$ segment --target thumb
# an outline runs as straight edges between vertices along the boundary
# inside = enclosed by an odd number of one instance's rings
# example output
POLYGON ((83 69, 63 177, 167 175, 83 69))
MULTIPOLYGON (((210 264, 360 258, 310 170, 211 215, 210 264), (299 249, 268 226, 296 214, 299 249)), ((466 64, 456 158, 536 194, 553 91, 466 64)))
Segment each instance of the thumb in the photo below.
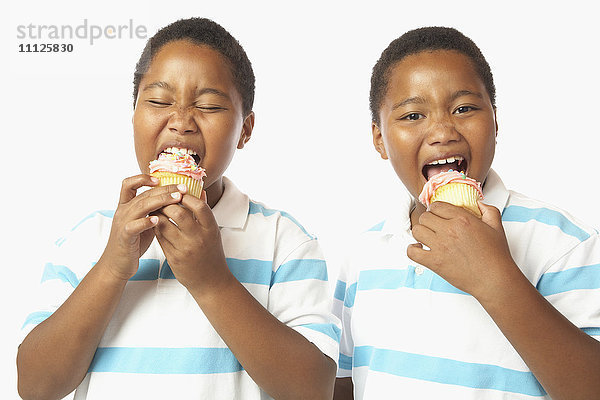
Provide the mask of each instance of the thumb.
POLYGON ((500 211, 496 207, 483 203, 482 201, 478 201, 479 208, 482 213, 481 220, 489 226, 498 231, 503 231, 503 229, 500 211))

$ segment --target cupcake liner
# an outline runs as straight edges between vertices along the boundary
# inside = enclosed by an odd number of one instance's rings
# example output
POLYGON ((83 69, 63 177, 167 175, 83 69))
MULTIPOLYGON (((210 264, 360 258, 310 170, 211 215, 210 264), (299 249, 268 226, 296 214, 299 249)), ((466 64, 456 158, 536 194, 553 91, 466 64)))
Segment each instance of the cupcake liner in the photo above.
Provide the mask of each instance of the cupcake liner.
POLYGON ((459 183, 453 183, 451 182, 438 188, 430 199, 431 203, 438 201, 444 201, 466 209, 470 211, 478 217, 481 217, 481 213, 478 206, 477 201, 479 197, 477 190, 473 187, 467 184, 459 183))
POLYGON ((187 187, 187 193, 191 194, 200 199, 203 187, 203 181, 194 179, 185 175, 178 174, 167 172, 161 171, 157 171, 151 174, 151 176, 158 178, 160 182, 158 186, 164 186, 174 184, 185 184, 187 187))

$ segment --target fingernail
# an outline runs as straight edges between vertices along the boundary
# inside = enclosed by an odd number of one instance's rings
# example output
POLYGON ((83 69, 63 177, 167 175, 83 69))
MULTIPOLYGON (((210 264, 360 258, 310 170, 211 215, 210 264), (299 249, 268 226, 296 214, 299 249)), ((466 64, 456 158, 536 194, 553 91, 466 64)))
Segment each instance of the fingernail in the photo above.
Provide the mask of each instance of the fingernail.
POLYGON ((182 195, 178 192, 173 192, 172 194, 171 192, 171 197, 174 199, 179 199, 181 196, 182 195))
POLYGON ((154 183, 159 183, 160 181, 159 179, 155 177, 151 177, 151 181, 154 183))
POLYGON ((159 219, 157 216, 152 216, 151 215, 150 220, 152 224, 157 224, 159 219))
POLYGON ((177 187, 178 190, 182 191, 186 191, 187 188, 185 184, 178 184, 177 187))

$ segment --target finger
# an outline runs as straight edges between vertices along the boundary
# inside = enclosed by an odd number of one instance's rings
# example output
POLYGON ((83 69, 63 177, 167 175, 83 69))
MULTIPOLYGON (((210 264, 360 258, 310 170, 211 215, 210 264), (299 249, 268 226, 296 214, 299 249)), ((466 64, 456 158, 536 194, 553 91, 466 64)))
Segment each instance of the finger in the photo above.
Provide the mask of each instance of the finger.
POLYGON ((160 209, 169 205, 175 204, 180 202, 183 196, 179 188, 175 185, 168 185, 166 186, 158 187, 147 191, 133 199, 130 203, 133 212, 133 216, 138 218, 152 213, 160 209))
POLYGON ((122 182, 122 184, 119 199, 119 204, 127 203, 136 197, 138 189, 145 186, 153 187, 158 185, 159 181, 158 179, 145 174, 138 175, 126 178, 122 182))
POLYGON ((209 206, 206 201, 206 194, 203 190, 203 193, 200 199, 194 196, 189 195, 183 196, 181 204, 187 208, 193 213, 194 217, 202 226, 207 227, 213 225, 217 225, 213 212, 209 206))
POLYGON ((410 259, 419 264, 424 265, 429 265, 429 259, 431 255, 429 250, 425 250, 421 244, 422 243, 412 243, 407 248, 407 255, 410 259))
POLYGON ((438 232, 442 230, 444 225, 447 220, 431 212, 428 211, 421 214, 418 221, 420 225, 422 225, 430 229, 434 232, 438 232))
POLYGON ((169 221, 168 217, 162 214, 157 214, 156 217, 158 217, 158 222, 154 228, 154 232, 156 237, 163 248, 163 250, 167 251, 173 248, 173 243, 176 243, 178 238, 180 234, 179 230, 173 223, 169 221), (166 245, 168 248, 164 249, 166 245))
POLYGON ((156 216, 150 216, 148 217, 142 218, 131 221, 126 224, 124 228, 126 234, 130 237, 132 241, 135 241, 137 236, 146 231, 156 226, 160 219, 156 216))
POLYGON ((436 233, 429 228, 423 225, 418 224, 412 227, 412 232, 414 239, 421 243, 430 248, 432 243, 435 243, 435 239, 436 233))
POLYGON ((195 220, 192 211, 178 204, 165 206, 160 212, 169 219, 181 230, 186 230, 190 228, 194 223, 195 225, 195 220))
POLYGON ((466 210, 461 207, 442 201, 436 201, 430 205, 429 212, 441 218, 450 219, 454 218, 457 214, 461 213, 466 210))
POLYGON ((500 212, 496 207, 489 205, 485 204, 479 200, 478 202, 479 208, 482 213, 482 221, 494 229, 498 231, 503 231, 502 220, 502 216, 500 212))

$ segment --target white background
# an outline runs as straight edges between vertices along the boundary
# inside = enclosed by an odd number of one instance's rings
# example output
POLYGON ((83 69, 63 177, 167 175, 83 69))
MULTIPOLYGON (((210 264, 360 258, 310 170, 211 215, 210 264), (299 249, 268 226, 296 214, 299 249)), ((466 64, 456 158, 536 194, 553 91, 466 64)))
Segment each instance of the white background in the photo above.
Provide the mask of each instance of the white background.
POLYGON ((388 162, 381 160, 371 146, 368 94, 371 68, 389 42, 409 29, 429 25, 455 26, 478 44, 491 65, 497 89, 499 131, 497 153, 494 165, 508 187, 557 205, 600 229, 600 215, 597 204, 600 91, 597 12, 585 1, 494 2, 368 1, 355 6, 347 2, 304 1, 290 3, 268 2, 169 2, 144 1, 137 5, 122 1, 82 2, 23 2, 12 4, 0 19, 2 93, 0 97, 3 155, 2 230, 4 334, 0 354, 0 399, 16 398, 16 375, 14 363, 18 330, 31 308, 31 295, 39 281, 48 245, 93 210, 115 208, 121 180, 138 172, 132 145, 132 81, 134 66, 146 41, 138 39, 100 39, 92 45, 85 39, 44 41, 52 43, 73 43, 74 51, 69 54, 19 54, 17 45, 42 41, 17 39, 17 25, 80 25, 87 19, 89 25, 120 25, 130 23, 146 26, 149 36, 175 19, 197 16, 210 17, 225 27, 241 42, 254 66, 256 77, 256 122, 252 140, 236 156, 227 174, 242 190, 273 208, 287 210, 319 237, 328 256, 335 261, 347 235, 360 232, 380 221, 405 195, 388 162))

